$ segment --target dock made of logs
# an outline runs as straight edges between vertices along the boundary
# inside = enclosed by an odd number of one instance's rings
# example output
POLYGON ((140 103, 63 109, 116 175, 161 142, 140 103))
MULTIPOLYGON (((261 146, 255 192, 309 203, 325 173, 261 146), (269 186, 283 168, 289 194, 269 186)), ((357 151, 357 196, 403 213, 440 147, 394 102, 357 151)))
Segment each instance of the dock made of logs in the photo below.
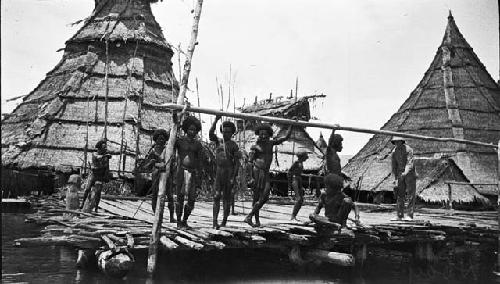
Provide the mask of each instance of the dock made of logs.
MULTIPOLYGON (((360 217, 362 224, 357 226, 348 220, 348 228, 328 235, 319 234, 311 224, 306 224, 309 214, 315 210, 313 204, 303 206, 298 216, 304 223, 289 221, 293 203, 275 200, 264 206, 260 214, 262 226, 257 228, 250 227, 243 220, 251 205, 250 201, 237 201, 236 206, 236 215, 229 216, 228 225, 218 230, 212 229, 212 202, 198 201, 190 217, 188 229, 178 229, 174 223, 168 223, 168 209, 165 213, 161 234, 161 246, 163 251, 182 250, 221 250, 231 248, 272 248, 288 250, 290 259, 299 262, 305 259, 314 259, 331 262, 350 267, 358 257, 362 262, 366 257, 366 246, 397 246, 403 244, 424 244, 423 249, 433 243, 454 241, 496 244, 499 231, 496 211, 485 211, 477 212, 421 208, 416 210, 414 222, 399 222, 391 221, 395 216, 394 206, 386 205, 358 204, 361 209, 360 217)), ((154 217, 149 199, 133 198, 104 197, 99 204, 99 213, 88 213, 66 210, 63 201, 56 196, 30 198, 31 203, 36 212, 27 215, 26 222, 35 222, 44 226, 39 237, 17 239, 14 245, 22 247, 48 245, 61 245, 83 250, 96 249, 111 242, 118 246, 122 246, 132 243, 135 250, 148 249, 154 217)))

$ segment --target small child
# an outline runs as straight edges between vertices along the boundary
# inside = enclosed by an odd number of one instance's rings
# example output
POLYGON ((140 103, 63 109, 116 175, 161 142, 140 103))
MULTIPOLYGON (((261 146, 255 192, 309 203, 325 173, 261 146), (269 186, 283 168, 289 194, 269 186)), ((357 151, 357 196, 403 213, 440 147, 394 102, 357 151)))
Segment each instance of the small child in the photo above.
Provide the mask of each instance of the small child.
POLYGON ((290 168, 288 172, 289 182, 289 186, 294 190, 295 196, 296 201, 292 212, 291 219, 293 221, 297 221, 296 217, 299 211, 303 204, 304 200, 304 196, 305 192, 302 183, 302 177, 301 177, 303 170, 303 164, 308 158, 308 154, 305 152, 299 152, 297 155, 297 159, 290 168))

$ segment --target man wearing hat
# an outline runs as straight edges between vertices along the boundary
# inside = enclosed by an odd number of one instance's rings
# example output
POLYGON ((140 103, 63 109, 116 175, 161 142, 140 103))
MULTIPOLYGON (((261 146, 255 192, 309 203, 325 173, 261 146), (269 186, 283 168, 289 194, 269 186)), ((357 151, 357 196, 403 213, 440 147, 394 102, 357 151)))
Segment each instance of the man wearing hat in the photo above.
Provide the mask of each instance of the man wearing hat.
POLYGON ((297 161, 294 162, 288 171, 289 185, 294 191, 295 195, 295 199, 296 201, 292 211, 291 220, 297 221, 296 217, 304 201, 304 189, 302 183, 302 177, 301 177, 303 170, 303 162, 308 159, 308 155, 306 151, 302 151, 297 154, 297 161))
POLYGON ((397 220, 413 220, 416 191, 416 174, 414 164, 414 160, 413 149, 405 143, 404 138, 396 136, 394 136, 391 141, 395 146, 395 147, 391 154, 392 168, 392 173, 394 176, 395 191, 397 200, 397 220), (409 197, 408 212, 407 211, 408 217, 404 219, 405 196, 407 193, 409 197))

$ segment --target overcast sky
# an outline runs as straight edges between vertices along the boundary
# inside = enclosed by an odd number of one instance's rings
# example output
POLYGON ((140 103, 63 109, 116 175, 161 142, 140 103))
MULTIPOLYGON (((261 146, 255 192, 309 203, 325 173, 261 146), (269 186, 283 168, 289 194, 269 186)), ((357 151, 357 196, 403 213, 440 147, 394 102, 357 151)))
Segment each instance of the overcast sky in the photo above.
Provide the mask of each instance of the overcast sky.
MULTIPOLYGON (((287 96, 295 86, 295 78, 299 78, 299 96, 323 93, 328 97, 312 106, 313 115, 322 121, 347 126, 379 129, 401 105, 420 81, 431 62, 443 37, 450 8, 460 30, 494 79, 499 79, 499 24, 497 0, 355 0, 205 0, 200 24, 199 41, 193 60, 193 68, 190 79, 190 87, 194 90, 195 77, 199 80, 202 107, 219 108, 215 79, 216 75, 227 91, 231 66, 237 105, 253 102, 255 96, 265 98, 272 92, 274 96, 287 96)), ((1 113, 10 112, 20 100, 5 104, 6 99, 30 93, 61 58, 63 52, 55 52, 81 27, 68 25, 89 15, 94 7, 94 0, 1 0, 1 113)), ((153 5, 153 12, 162 28, 167 41, 176 46, 180 43, 184 49, 189 41, 194 1, 168 0, 153 5)), ((341 132, 344 137, 344 154, 355 154, 369 139, 371 135, 341 132)), ((319 133, 317 129, 307 129, 316 140, 319 133)), ((209 128, 210 117, 205 117, 205 131, 209 128)), ((197 101, 193 92, 187 95, 193 103, 197 101)), ((178 70, 177 55, 174 55, 174 68, 178 70)))

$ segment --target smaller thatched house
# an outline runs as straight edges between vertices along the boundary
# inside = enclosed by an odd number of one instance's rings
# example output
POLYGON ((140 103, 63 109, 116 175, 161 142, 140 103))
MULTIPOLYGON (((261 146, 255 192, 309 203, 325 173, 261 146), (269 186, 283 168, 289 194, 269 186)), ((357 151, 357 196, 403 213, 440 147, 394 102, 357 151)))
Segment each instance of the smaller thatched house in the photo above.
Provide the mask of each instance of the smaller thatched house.
MULTIPOLYGON (((317 147, 315 142, 302 127, 294 127, 290 139, 275 148, 275 155, 271 166, 272 180, 272 186, 275 193, 283 195, 286 195, 288 190, 286 173, 297 158, 296 155, 299 151, 304 151, 308 153, 309 159, 304 162, 304 180, 306 188, 317 188, 317 179, 308 175, 317 175, 322 167, 323 161, 323 152, 317 147)), ((311 117, 309 104, 309 100, 318 96, 310 96, 297 99, 287 99, 283 100, 275 99, 269 99, 258 102, 250 106, 241 108, 241 113, 248 113, 265 116, 270 116, 284 118, 296 118, 307 122, 311 117)), ((237 125, 238 130, 235 135, 235 139, 243 150, 244 149, 248 152, 257 139, 254 130, 258 122, 238 120, 237 125)), ((285 136, 289 126, 276 124, 271 127, 273 127, 275 137, 280 137, 285 136)))

